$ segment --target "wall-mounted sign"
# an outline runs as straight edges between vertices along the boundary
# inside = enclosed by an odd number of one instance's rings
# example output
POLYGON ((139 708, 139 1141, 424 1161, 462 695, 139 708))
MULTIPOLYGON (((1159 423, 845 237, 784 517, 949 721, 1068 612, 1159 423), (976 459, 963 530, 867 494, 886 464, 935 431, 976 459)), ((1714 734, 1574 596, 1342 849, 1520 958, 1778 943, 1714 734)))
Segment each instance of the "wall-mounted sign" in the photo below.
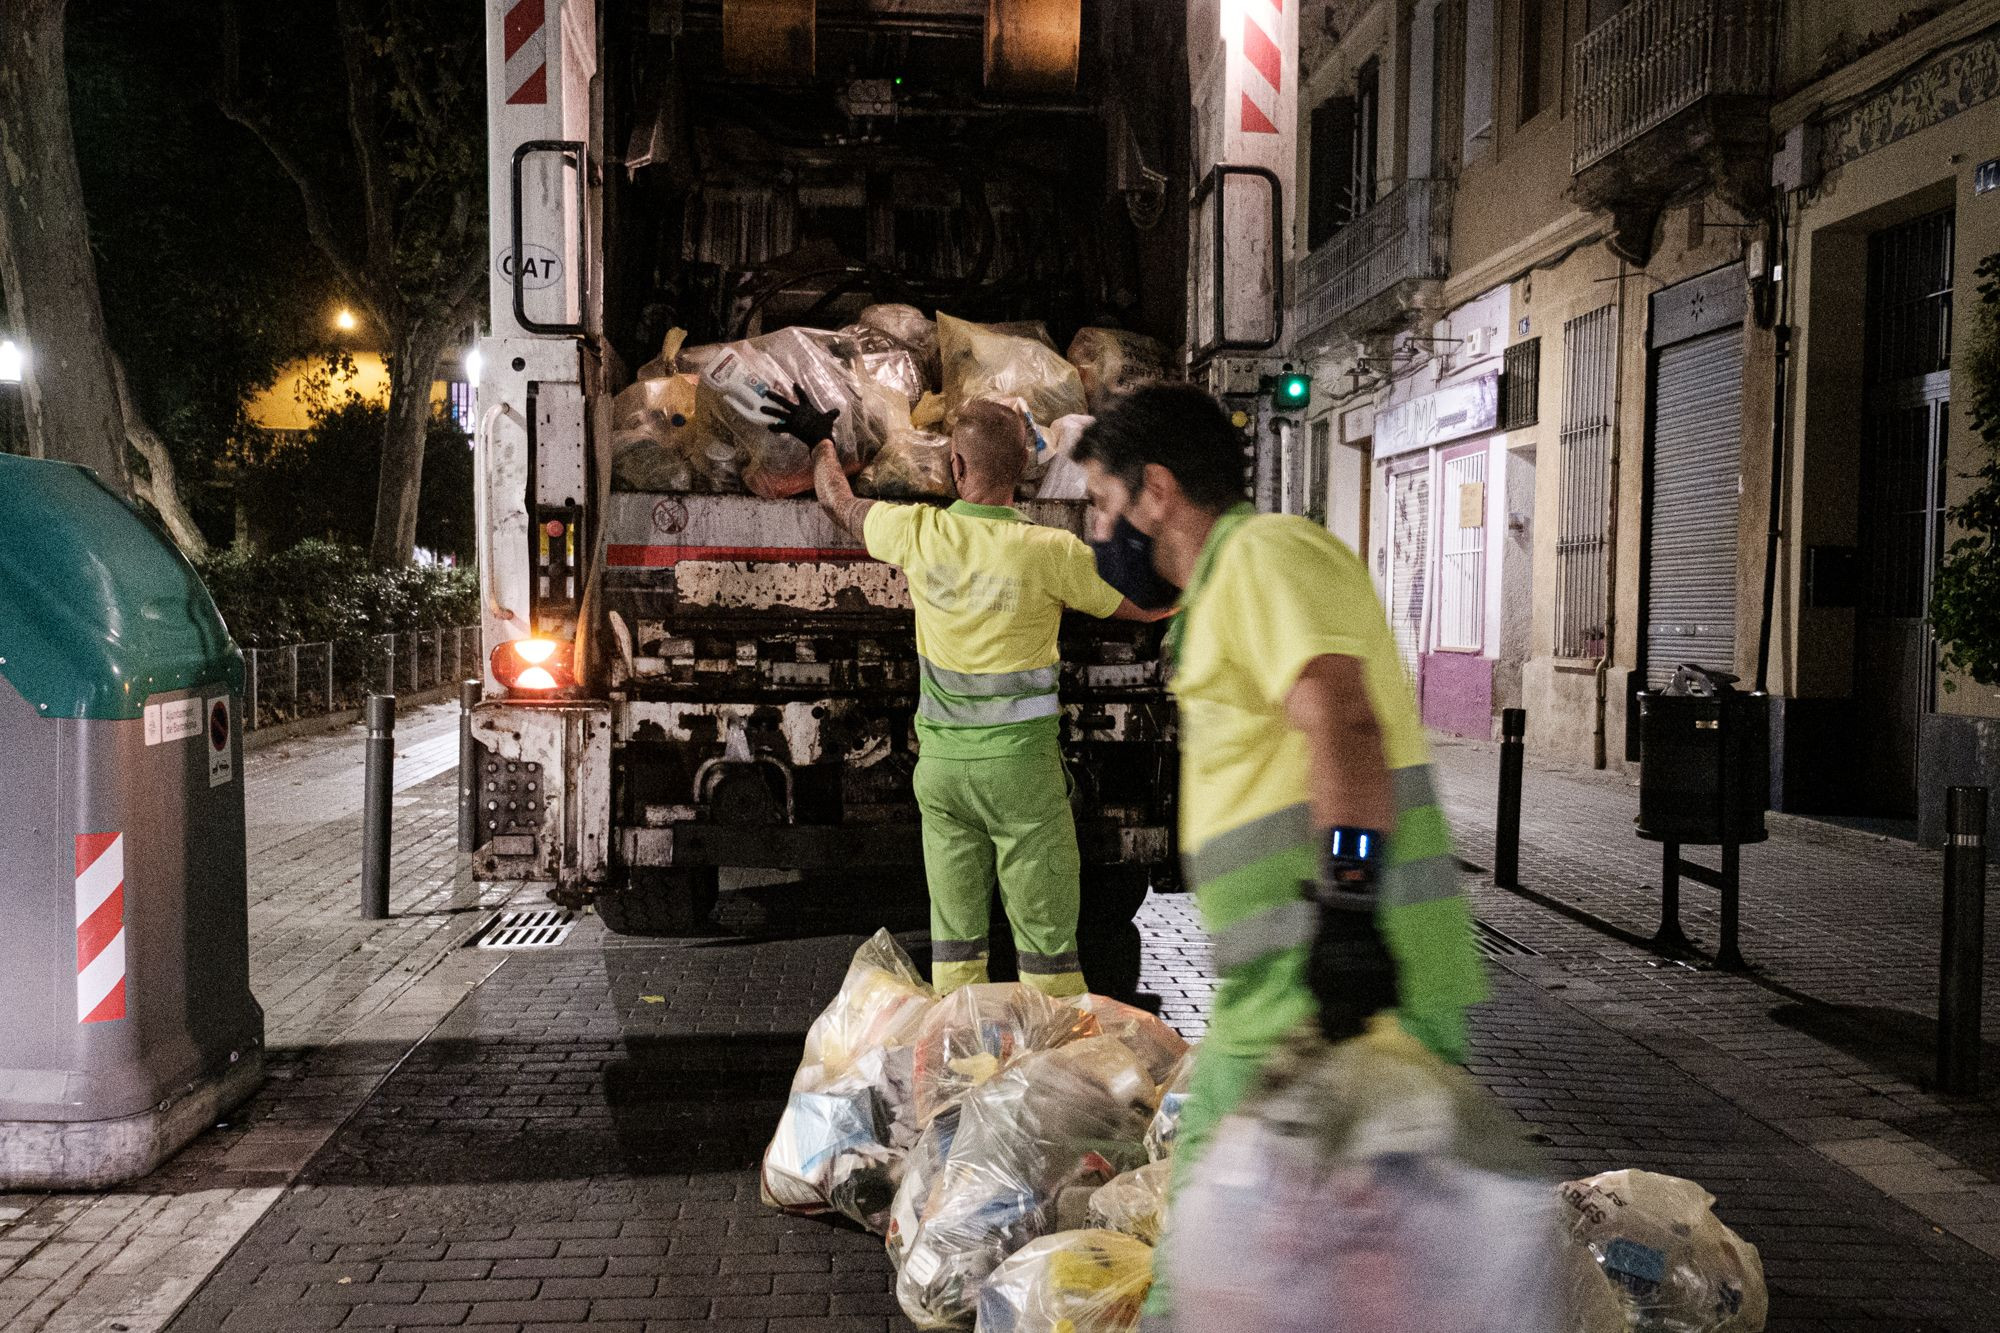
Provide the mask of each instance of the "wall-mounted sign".
POLYGON ((1494 430, 1498 423, 1498 372, 1491 372, 1477 378, 1444 388, 1376 413, 1373 454, 1377 460, 1494 430))
POLYGON ((1983 194, 2000 188, 2000 157, 1982 162, 1975 168, 1974 179, 1975 194, 1983 194))

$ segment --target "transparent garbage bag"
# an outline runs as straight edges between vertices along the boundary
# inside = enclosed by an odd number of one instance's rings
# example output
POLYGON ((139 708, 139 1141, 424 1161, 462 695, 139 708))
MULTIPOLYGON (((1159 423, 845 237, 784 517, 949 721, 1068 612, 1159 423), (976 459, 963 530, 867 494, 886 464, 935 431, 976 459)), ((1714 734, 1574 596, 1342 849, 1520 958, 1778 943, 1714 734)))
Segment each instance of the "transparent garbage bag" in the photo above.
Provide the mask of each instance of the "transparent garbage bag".
MULTIPOLYGON (((973 1318, 981 1286, 1002 1260, 1034 1239, 1055 1229, 1056 1202, 1071 1185, 1104 1183, 1144 1158, 1139 1142, 1157 1092, 1136 1054, 1115 1038, 1094 1036, 1026 1055, 965 1096, 951 1145, 918 1217, 914 1235, 902 1239, 897 1294, 902 1309, 920 1328, 960 1328, 973 1318)), ((907 1172, 895 1207, 898 1230, 906 1210, 900 1195, 911 1190, 918 1178, 907 1172)))
POLYGON ((1291 1039, 1238 1111, 1225 1118, 1174 1200, 1168 1274, 1174 1291, 1176 1326, 1186 1333, 1507 1333, 1563 1327, 1562 1232, 1554 1199, 1513 1121, 1458 1071, 1445 1066, 1385 1015, 1362 1037, 1333 1047, 1305 1032, 1291 1039))
POLYGON ((1078 500, 1087 498, 1087 475, 1083 465, 1074 461, 1073 452, 1085 429, 1095 421, 1094 417, 1077 413, 1057 419, 1047 430, 1048 453, 1036 497, 1043 500, 1078 500))
POLYGON ((893 433, 887 443, 856 479, 855 488, 858 494, 889 500, 952 499, 957 495, 950 468, 949 437, 912 428, 893 433))
POLYGON ((842 328, 839 333, 851 342, 861 373, 870 381, 891 390, 901 398, 906 409, 915 405, 932 386, 919 352, 890 334, 864 324, 857 323, 842 328))
POLYGON ((894 1268, 900 1273, 910 1244, 918 1234, 933 1192, 952 1151, 961 1121, 962 1107, 961 1103, 947 1106, 928 1121, 904 1160, 902 1177, 891 1206, 886 1236, 886 1250, 894 1268))
POLYGON ((1189 1050, 1188 1044, 1175 1030, 1156 1015, 1101 995, 1085 994, 1070 1001, 1076 1008, 1096 1018, 1100 1033, 1120 1040, 1138 1056, 1156 1086, 1168 1080, 1179 1062, 1189 1050))
POLYGON ((914 353, 927 387, 935 388, 939 375, 938 333, 936 324, 915 307, 905 304, 883 303, 864 307, 855 323, 894 340, 914 353))
POLYGON ((689 371, 694 368, 680 364, 680 353, 687 336, 686 329, 677 326, 670 329, 664 338, 660 353, 656 358, 642 365, 635 376, 640 381, 670 377, 678 372, 689 371))
POLYGON ((1631 1321, 1618 1289, 1600 1267, 1588 1245, 1571 1237, 1564 1246, 1563 1274, 1567 1292, 1567 1322, 1560 1326, 1559 1333, 1630 1333, 1631 1321))
POLYGON ((1759 1252, 1713 1214, 1714 1198, 1697 1183, 1672 1176, 1622 1169, 1560 1186, 1572 1237, 1587 1246, 1628 1312, 1629 1327, 1637 1333, 1758 1333, 1764 1326, 1769 1306, 1759 1252))
POLYGON ((926 1121, 1027 1053, 1053 1049, 1078 1038, 1099 1035, 1096 1017, 1018 982, 972 984, 955 990, 932 1008, 915 1040, 916 1109, 920 1121, 926 1121))
POLYGON ((805 442, 771 430, 771 419, 762 413, 771 391, 789 397, 798 389, 807 393, 821 410, 840 410, 832 428, 832 441, 850 471, 880 446, 887 426, 880 399, 863 393, 863 378, 853 364, 853 344, 830 332, 793 327, 703 352, 696 393, 695 423, 710 442, 731 447, 744 486, 758 494, 774 497, 801 493, 812 486, 810 452, 805 442))
POLYGON ((1067 359, 1077 367, 1091 413, 1102 412, 1113 397, 1137 384, 1167 376, 1171 354, 1163 342, 1146 335, 1112 328, 1090 327, 1079 330, 1069 345, 1067 359))
POLYGON ((612 440, 612 482, 614 490, 636 492, 685 492, 693 489, 695 482, 695 461, 687 450, 683 432, 677 431, 661 418, 657 424, 643 419, 632 427, 614 433, 612 440))
POLYGON ((1177 1137, 1181 1112, 1187 1100, 1198 1047, 1191 1047, 1177 1063, 1168 1077, 1163 1080, 1159 1104, 1144 1137, 1144 1145, 1150 1162, 1162 1162, 1170 1157, 1177 1137))
MULTIPOLYGON (((1088 409, 1082 383, 1075 368, 1056 351, 1043 330, 1040 337, 1020 335, 1017 326, 985 326, 940 314, 937 322, 942 365, 943 399, 949 418, 962 403, 979 398, 1022 398, 1035 421, 1045 424, 1088 409)), ((923 423, 920 403, 919 424, 923 423)))
POLYGON ((1153 1161, 1123 1173, 1094 1192, 1090 1199, 1089 1210, 1092 1225, 1129 1235, 1149 1245, 1156 1244, 1166 1224, 1172 1165, 1170 1161, 1153 1161))
POLYGON ((989 1278, 979 1298, 975 1333, 1135 1333, 1139 1326, 1140 1310, 1152 1280, 1152 1248, 1116 1231, 1087 1229, 1061 1232, 1032 1242, 1004 1261, 989 1278))
POLYGON ((762 1163, 761 1190, 766 1204, 805 1214, 838 1211, 878 1233, 886 1228, 904 1157, 917 1138, 911 1044, 936 998, 894 938, 884 929, 858 948, 839 993, 810 1027, 787 1104, 762 1163))

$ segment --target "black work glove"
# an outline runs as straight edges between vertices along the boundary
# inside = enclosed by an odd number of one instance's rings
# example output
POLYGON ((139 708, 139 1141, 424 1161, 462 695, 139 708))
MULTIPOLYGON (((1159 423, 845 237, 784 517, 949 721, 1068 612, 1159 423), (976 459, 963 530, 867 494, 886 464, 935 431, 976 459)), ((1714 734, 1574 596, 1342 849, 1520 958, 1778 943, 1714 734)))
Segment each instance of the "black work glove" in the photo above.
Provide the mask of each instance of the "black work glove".
POLYGON ((772 419, 769 429, 776 433, 790 435, 801 441, 810 449, 822 441, 831 439, 833 426, 841 412, 839 408, 823 412, 799 383, 792 385, 794 397, 790 399, 768 388, 763 393, 770 401, 761 409, 762 414, 772 419))
POLYGON ((1317 926, 1307 957, 1305 979, 1318 1004, 1320 1030, 1328 1041, 1339 1042, 1362 1034, 1373 1015, 1399 1005, 1398 969, 1377 922, 1379 862, 1327 859, 1318 881, 1301 884, 1303 894, 1319 908, 1317 926))

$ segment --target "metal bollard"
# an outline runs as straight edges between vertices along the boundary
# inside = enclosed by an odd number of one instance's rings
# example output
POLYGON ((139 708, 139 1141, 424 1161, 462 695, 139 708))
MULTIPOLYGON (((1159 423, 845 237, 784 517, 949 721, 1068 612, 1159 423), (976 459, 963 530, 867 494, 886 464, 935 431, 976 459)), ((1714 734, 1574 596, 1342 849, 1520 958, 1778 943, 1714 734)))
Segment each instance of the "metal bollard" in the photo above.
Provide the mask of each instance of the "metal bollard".
POLYGON ((1980 1076, 1986 834, 1989 788, 1954 785, 1947 793, 1947 826, 1944 861, 1944 892, 1937 1049, 1937 1082, 1944 1092, 1969 1095, 1978 1093, 1980 1076))
POLYGON ((363 853, 361 873, 361 917, 365 920, 387 919, 391 847, 391 816, 394 762, 395 695, 369 695, 366 704, 367 737, 365 747, 363 833, 363 853))
POLYGON ((1502 729, 1493 875, 1495 884, 1507 888, 1519 888, 1520 809, 1522 796, 1525 722, 1525 711, 1517 707, 1502 710, 1502 729))
POLYGON ((481 696, 482 682, 478 680, 461 681, 460 695, 461 709, 459 736, 458 809, 458 847, 461 852, 474 852, 478 845, 480 784, 478 770, 477 746, 473 738, 472 713, 481 696))

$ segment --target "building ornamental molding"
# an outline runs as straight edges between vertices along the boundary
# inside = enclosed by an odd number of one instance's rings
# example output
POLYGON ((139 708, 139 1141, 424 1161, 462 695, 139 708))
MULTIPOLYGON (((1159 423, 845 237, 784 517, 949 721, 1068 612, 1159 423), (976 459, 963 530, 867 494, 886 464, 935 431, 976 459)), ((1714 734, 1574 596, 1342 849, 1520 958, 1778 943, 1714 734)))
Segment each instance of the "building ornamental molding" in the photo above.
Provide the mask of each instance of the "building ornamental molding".
POLYGON ((1826 174, 2000 96, 2000 28, 1924 63, 1875 95, 1835 112, 1821 125, 1819 171, 1826 174))

